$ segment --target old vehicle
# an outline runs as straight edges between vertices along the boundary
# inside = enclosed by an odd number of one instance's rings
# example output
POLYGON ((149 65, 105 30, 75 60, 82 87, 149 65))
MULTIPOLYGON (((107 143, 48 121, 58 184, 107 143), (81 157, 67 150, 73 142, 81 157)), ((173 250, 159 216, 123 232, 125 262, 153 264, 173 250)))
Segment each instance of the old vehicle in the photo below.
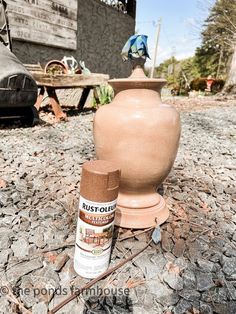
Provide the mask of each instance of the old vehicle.
POLYGON ((24 66, 11 51, 11 41, 9 29, 6 12, 6 1, 0 0, 0 120, 5 119, 19 119, 29 125, 33 124, 38 115, 37 111, 34 106, 37 98, 38 90, 36 83, 24 66))

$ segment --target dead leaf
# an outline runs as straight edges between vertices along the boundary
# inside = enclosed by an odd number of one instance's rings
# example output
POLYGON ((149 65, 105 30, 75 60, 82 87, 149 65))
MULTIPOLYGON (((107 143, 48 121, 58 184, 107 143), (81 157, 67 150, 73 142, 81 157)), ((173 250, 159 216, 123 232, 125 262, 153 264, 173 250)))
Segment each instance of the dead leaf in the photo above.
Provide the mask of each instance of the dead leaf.
POLYGON ((184 218, 182 219, 186 219, 187 221, 188 217, 184 208, 180 207, 179 206, 177 213, 178 216, 184 218))
POLYGON ((45 254, 45 256, 48 260, 49 261, 52 263, 56 263, 55 262, 57 258, 57 254, 52 252, 49 252, 45 254))
POLYGON ((179 275, 180 273, 180 268, 176 265, 171 262, 169 262, 166 264, 166 268, 169 273, 173 273, 179 275))
POLYGON ((143 279, 139 279, 135 280, 131 278, 126 282, 126 285, 128 289, 134 288, 140 285, 145 284, 145 280, 143 279))
POLYGON ((201 204, 202 210, 203 208, 206 212, 210 212, 211 210, 212 209, 208 207, 207 203, 203 202, 205 203, 201 203, 201 204))
POLYGON ((0 188, 6 188, 7 184, 7 182, 5 180, 1 179, 0 180, 0 188))

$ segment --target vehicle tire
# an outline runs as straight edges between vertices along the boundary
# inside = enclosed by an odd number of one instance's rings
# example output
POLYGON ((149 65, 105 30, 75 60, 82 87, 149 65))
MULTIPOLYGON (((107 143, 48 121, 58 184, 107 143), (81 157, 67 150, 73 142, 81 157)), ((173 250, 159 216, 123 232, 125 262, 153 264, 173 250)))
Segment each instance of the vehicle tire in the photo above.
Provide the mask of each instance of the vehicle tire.
POLYGON ((39 119, 39 115, 37 109, 33 106, 29 107, 21 108, 22 109, 22 113, 23 117, 21 119, 22 124, 23 124, 27 126, 33 126, 38 123, 39 119))

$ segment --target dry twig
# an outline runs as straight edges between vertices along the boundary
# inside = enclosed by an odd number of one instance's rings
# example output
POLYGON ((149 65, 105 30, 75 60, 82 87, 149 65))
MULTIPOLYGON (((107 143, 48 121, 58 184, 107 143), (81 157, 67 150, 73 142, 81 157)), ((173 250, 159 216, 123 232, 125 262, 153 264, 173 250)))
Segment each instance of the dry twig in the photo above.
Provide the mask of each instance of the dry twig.
POLYGON ((106 277, 111 274, 118 269, 124 265, 128 262, 132 260, 141 253, 151 244, 152 240, 152 238, 142 249, 128 257, 128 258, 122 261, 116 265, 112 267, 105 272, 100 275, 96 278, 92 280, 85 285, 79 290, 73 293, 70 297, 66 298, 63 302, 60 303, 49 312, 51 314, 53 314, 60 310, 62 307, 74 299, 78 296, 84 291, 90 288, 100 280, 106 277))

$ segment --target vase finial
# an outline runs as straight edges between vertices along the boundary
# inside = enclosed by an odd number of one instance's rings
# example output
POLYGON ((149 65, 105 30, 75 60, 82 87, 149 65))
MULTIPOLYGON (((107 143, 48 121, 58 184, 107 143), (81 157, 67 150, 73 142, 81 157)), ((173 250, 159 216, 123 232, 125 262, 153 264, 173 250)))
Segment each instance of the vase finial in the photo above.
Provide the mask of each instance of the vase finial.
POLYGON ((123 61, 139 59, 143 59, 145 64, 145 62, 147 57, 150 58, 148 52, 147 40, 148 36, 144 35, 132 35, 128 40, 124 46, 121 53, 123 61))
POLYGON ((146 61, 147 58, 150 58, 148 52, 147 40, 148 36, 144 35, 132 35, 128 40, 124 46, 121 53, 123 61, 125 61, 129 60, 132 64, 133 72, 131 76, 133 76, 134 72, 138 72, 134 70, 138 70, 140 72, 138 76, 140 76, 144 77, 146 75, 143 73, 141 76, 141 71, 144 69, 144 65, 146 61))

